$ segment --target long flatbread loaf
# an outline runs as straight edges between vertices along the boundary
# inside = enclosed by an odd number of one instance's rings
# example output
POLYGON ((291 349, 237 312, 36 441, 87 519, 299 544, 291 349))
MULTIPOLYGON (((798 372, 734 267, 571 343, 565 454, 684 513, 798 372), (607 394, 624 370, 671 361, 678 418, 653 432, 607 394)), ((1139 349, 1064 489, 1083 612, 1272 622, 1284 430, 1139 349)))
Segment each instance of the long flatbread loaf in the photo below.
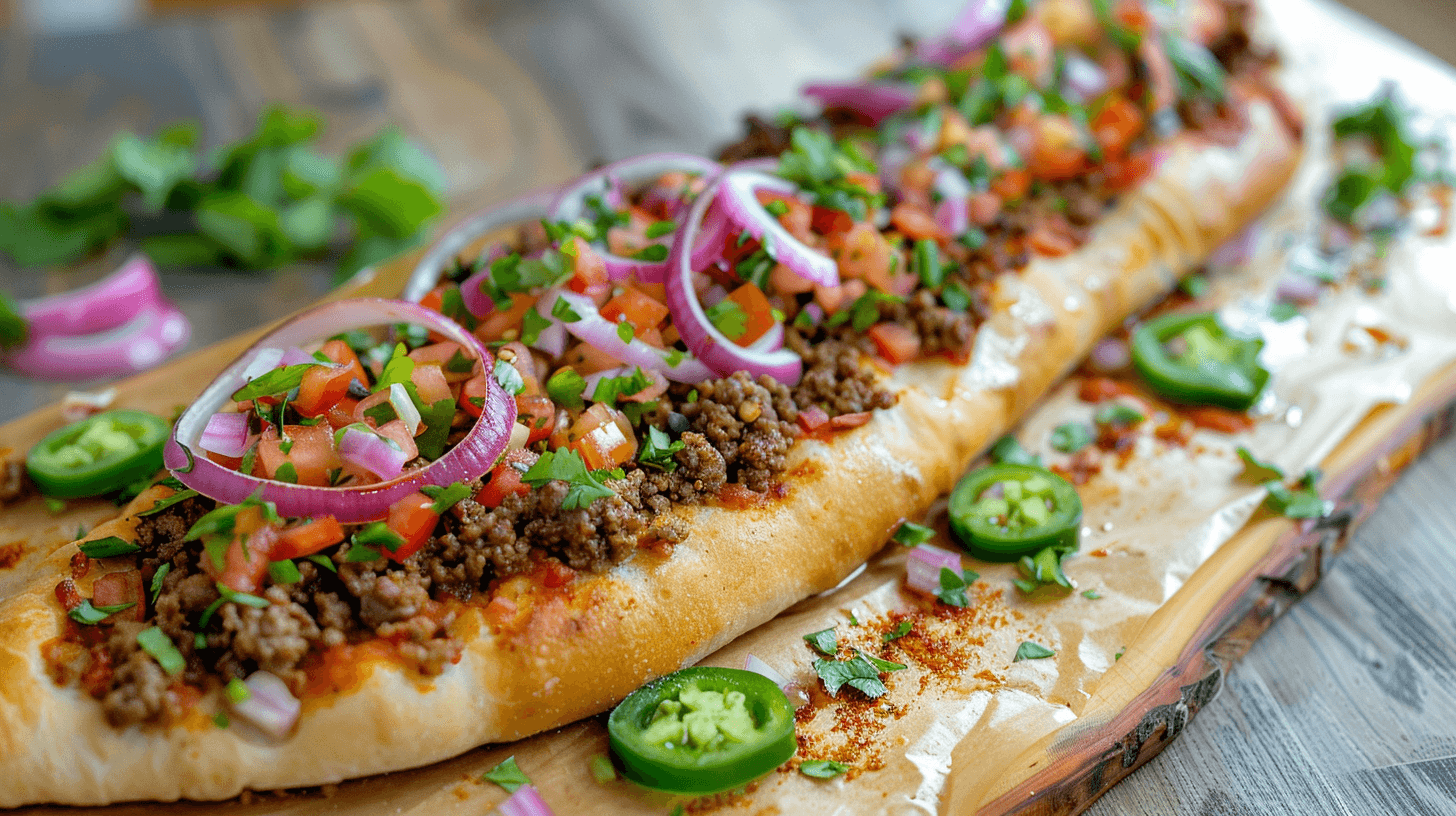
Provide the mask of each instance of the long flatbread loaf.
MULTIPOLYGON (((679 507, 691 533, 667 558, 647 551, 600 575, 585 574, 564 588, 517 599, 530 613, 522 632, 494 633, 478 607, 468 607, 451 628, 467 644, 462 660, 435 678, 421 677, 386 660, 361 659, 339 689, 306 696, 298 729, 282 743, 214 727, 206 700, 180 724, 112 728, 95 699, 49 678, 42 646, 61 635, 66 618, 53 593, 78 545, 63 547, 51 557, 41 582, 0 605, 0 807, 42 802, 97 804, 128 800, 221 799, 243 791, 315 785, 431 763, 485 743, 518 739, 604 710, 650 678, 693 663, 806 596, 831 588, 878 549, 902 519, 915 517, 1089 349, 1094 340, 1155 299, 1274 200, 1299 159, 1301 141, 1279 105, 1256 95, 1248 102, 1248 130, 1236 144, 1216 144, 1192 134, 1178 137, 1156 175, 1119 201, 1078 251, 1057 259, 1041 258, 996 282, 994 317, 980 326, 968 364, 926 361, 901 366, 888 375, 899 402, 866 425, 824 441, 803 440, 791 449, 786 495, 754 507, 679 507)), ((90 538, 128 534, 164 488, 155 488, 134 501, 124 516, 93 531, 90 538)), ((95 569, 77 584, 85 596, 102 570, 95 569)))

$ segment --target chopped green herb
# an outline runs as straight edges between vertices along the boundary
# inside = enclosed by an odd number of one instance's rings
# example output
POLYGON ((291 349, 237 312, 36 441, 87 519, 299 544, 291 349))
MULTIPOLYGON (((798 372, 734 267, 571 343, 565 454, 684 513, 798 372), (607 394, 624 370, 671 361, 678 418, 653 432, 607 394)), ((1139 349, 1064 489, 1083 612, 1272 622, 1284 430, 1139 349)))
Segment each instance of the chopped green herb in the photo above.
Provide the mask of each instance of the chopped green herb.
POLYGON ((953 607, 964 608, 970 604, 966 592, 967 587, 979 577, 978 573, 970 570, 965 570, 959 575, 953 570, 942 566, 939 577, 939 588, 936 593, 936 597, 943 603, 953 607))
POLYGON ((1268 313, 1271 318, 1278 322, 1286 322, 1300 314, 1299 308, 1296 304, 1288 302, 1277 302, 1270 305, 1268 313))
POLYGON ((302 576, 294 562, 286 559, 270 562, 268 569, 270 577, 274 584, 287 585, 301 582, 302 576))
POLYGON ((990 455, 995 463, 1041 465, 1040 458, 1026 450, 1014 436, 1008 435, 998 440, 991 448, 990 455))
POLYGON ((1024 660, 1039 659, 1053 657, 1056 653, 1052 650, 1033 642, 1028 641, 1024 641, 1019 645, 1012 662, 1019 662, 1024 660))
POLYGON ((296 466, 291 462, 284 462, 275 470, 273 478, 278 481, 292 484, 296 484, 298 480, 296 466))
POLYGON ((882 642, 890 642, 905 636, 912 630, 912 622, 908 620, 903 620, 893 629, 887 632, 882 635, 882 642))
POLYGON ((727 338, 735 341, 744 335, 747 330, 747 315, 739 304, 731 298, 725 298, 706 309, 706 315, 710 322, 727 338))
POLYGON ((163 587, 164 581, 166 577, 172 569, 172 562, 165 562, 155 572, 150 584, 150 594, 152 603, 155 604, 163 587))
POLYGON ((585 379, 573 369, 567 367, 559 370, 551 375, 546 384, 546 390, 549 397, 557 404, 570 409, 580 409, 585 405, 582 396, 587 384, 585 379))
POLYGON ((953 311, 964 313, 969 309, 972 303, 972 296, 959 281, 952 280, 944 285, 940 294, 941 301, 945 306, 953 311))
POLYGON ((905 668, 903 665, 870 658, 861 652, 847 660, 837 660, 817 659, 813 664, 816 673, 824 684, 826 691, 832 696, 836 696, 840 688, 847 685, 858 690, 871 699, 877 698, 887 693, 888 689, 879 677, 881 673, 905 668))
POLYGON ((215 586, 222 598, 226 601, 261 609, 271 606, 271 601, 248 593, 237 591, 218 581, 215 586))
POLYGON ((830 628, 804 635, 803 639, 813 648, 821 654, 833 657, 837 652, 837 639, 835 627, 830 628))
POLYGON ((83 542, 79 546, 80 551, 89 557, 98 558, 111 557, 139 552, 142 548, 134 543, 126 541, 116 536, 110 536, 105 538, 83 542))
POLYGON ((904 546, 913 547, 927 542, 934 538, 935 531, 931 528, 912 522, 906 521, 901 524, 892 537, 894 541, 904 546))
POLYGON ((470 486, 462 482, 456 481, 447 486, 426 485, 421 488, 421 492, 433 500, 430 510, 437 515, 442 515, 460 501, 472 495, 470 486))
POLYGON ((1119 428, 1125 428, 1134 426, 1144 421, 1147 417, 1136 409, 1126 404, 1115 402, 1109 402, 1098 408, 1094 416, 1094 423, 1099 426, 1107 426, 1119 428))
POLYGON ((521 475, 521 481, 536 489, 551 481, 564 481, 568 486, 568 491, 562 503, 562 508, 568 510, 588 507, 597 499, 612 496, 613 491, 605 486, 589 472, 579 454, 571 450, 564 449, 544 452, 533 466, 521 475))
POLYGON ((1078 422, 1069 422, 1058 426, 1051 432, 1050 443, 1054 449, 1064 453, 1076 453, 1091 444, 1095 439, 1095 435, 1091 426, 1078 422))
POLYGON ((679 464, 673 459, 674 454, 684 449, 685 443, 680 440, 674 440, 665 432, 653 426, 648 426, 646 438, 642 449, 638 456, 639 464, 652 467, 670 473, 675 471, 679 464))
POLYGON ((499 359, 494 363, 493 375, 497 381, 506 392, 513 396, 521 393, 525 387, 524 379, 516 367, 506 360, 499 359))
POLYGON ((513 755, 484 774, 482 780, 494 783, 509 792, 513 793, 522 786, 530 783, 530 779, 521 771, 513 755))
POLYGON ((293 389, 299 387, 306 372, 321 363, 310 362, 286 366, 270 370, 253 379, 232 394, 231 399, 237 403, 258 398, 286 394, 293 389))
POLYGON ((233 678, 228 681, 224 688, 224 694, 229 701, 234 704, 242 703, 251 697, 251 691, 243 681, 237 678, 233 678))
POLYGON ((787 214, 789 210, 787 203, 779 199, 774 199, 763 205, 765 210, 775 217, 781 217, 787 214))
POLYGON ((915 242, 911 263, 912 271, 918 276, 925 287, 933 289, 939 287, 944 283, 945 269, 941 260, 937 243, 931 239, 922 239, 915 242))
POLYGON ((1023 593, 1031 594, 1046 586, 1055 586, 1068 591, 1074 587, 1065 574, 1062 563, 1071 550, 1054 546, 1044 548, 1031 556, 1022 556, 1018 562, 1018 570, 1023 578, 1013 580, 1013 584, 1023 593))
POLYGON ((381 548, 390 552, 395 552, 404 543, 404 539, 384 522, 373 522, 354 532, 351 539, 352 543, 359 546, 381 548))
POLYGON ((139 517, 151 516, 156 514, 167 508, 199 495, 197 491, 190 489, 184 489, 166 498, 160 500, 150 508, 135 514, 139 517))
MULTIPOLYGON (((372 562, 383 558, 382 554, 378 551, 370 547, 355 543, 348 550, 345 557, 346 563, 372 562)), ((333 571, 337 572, 337 567, 333 571)))
POLYGON ((635 334, 635 327, 628 321, 624 320, 617 324, 616 333, 619 340, 624 343, 630 343, 635 334))
POLYGON ((619 397, 633 395, 639 393, 652 385, 654 381, 639 367, 635 367, 632 372, 621 376, 602 378, 598 383, 591 397, 593 401, 610 404, 614 404, 619 397))
POLYGON ((450 397, 445 397, 420 410, 422 424, 425 429, 414 439, 419 455, 428 460, 433 461, 442 455, 447 443, 456 409, 456 401, 450 397))
POLYGON ((178 675, 185 669, 185 660, 172 641, 159 627, 153 626, 137 634, 137 642, 160 666, 168 675, 178 675))
POLYGON ((801 773, 812 778, 829 779, 844 775, 851 767, 835 760, 806 760, 800 763, 799 769, 801 773))
MULTIPOLYGON (((534 346, 539 340, 541 332, 552 325, 552 321, 540 314, 535 308, 526 310, 523 319, 520 341, 527 346, 534 346)), ((467 361, 467 366, 473 366, 473 362, 467 361)), ((456 370, 452 369, 447 366, 447 372, 456 370)), ((464 371, 469 371, 471 367, 466 367, 464 371)))
POLYGON ((1089 589, 1082 592, 1081 595, 1086 598, 1092 600, 1102 599, 1102 595, 1098 591, 1089 589))
POLYGON ((96 625, 111 615, 136 606, 135 602, 97 607, 93 606, 90 599, 83 599, 80 605, 68 612, 69 617, 79 623, 86 625, 96 625))
POLYGON ((1247 480, 1262 484, 1271 480, 1281 480, 1285 478, 1285 474, 1282 469, 1275 465, 1257 458, 1247 447, 1239 446, 1236 453, 1242 461, 1244 466, 1241 476, 1247 480))
POLYGON ((644 233, 646 238, 652 239, 673 233, 677 228, 676 222, 669 220, 660 220, 648 225, 644 233))
POLYGON ((308 560, 325 569, 330 572, 337 573, 337 568, 332 559, 325 555, 321 554, 315 554, 307 557, 308 560))
POLYGON ((659 244, 651 244, 629 255, 630 259, 652 262, 661 262, 667 259, 669 251, 666 245, 658 243, 659 244))
POLYGON ((1307 519, 1320 518, 1328 514, 1333 508, 1333 502, 1322 499, 1307 477, 1297 488, 1291 488, 1278 480, 1264 484, 1269 493, 1264 504, 1272 511, 1290 518, 1307 519))
POLYGON ((551 315, 562 322, 571 323, 581 321, 581 315, 576 312, 564 297, 558 297, 557 301, 553 305, 551 309, 551 315))

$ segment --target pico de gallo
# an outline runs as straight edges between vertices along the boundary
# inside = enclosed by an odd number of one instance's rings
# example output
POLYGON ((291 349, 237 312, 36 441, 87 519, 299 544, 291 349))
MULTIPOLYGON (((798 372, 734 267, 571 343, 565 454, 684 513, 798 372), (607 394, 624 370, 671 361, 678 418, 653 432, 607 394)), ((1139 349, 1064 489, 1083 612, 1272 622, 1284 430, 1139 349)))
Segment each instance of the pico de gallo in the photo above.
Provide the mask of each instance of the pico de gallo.
POLYGON ((293 334, 269 338, 272 349, 319 344, 298 361, 278 359, 244 377, 250 358, 225 374, 181 420, 166 455, 179 490, 143 517, 133 539, 92 553, 123 575, 85 599, 73 581, 56 590, 74 625, 49 656, 56 678, 80 683, 119 725, 168 719, 205 691, 252 683, 243 699, 267 696, 268 710, 243 716, 291 727, 288 699, 328 685, 339 656, 377 644, 426 674, 442 671, 461 651, 449 627, 462 603, 481 604, 494 631, 509 636, 531 615, 531 592, 569 592, 578 573, 603 571, 644 551, 665 557, 690 531, 673 508, 713 501, 731 506, 771 502, 791 488, 783 478, 792 445, 854 431, 896 401, 884 382, 887 368, 928 358, 969 359, 976 327, 996 309, 995 281, 1032 261, 1072 253, 1120 195, 1155 173, 1169 135, 1191 128, 1220 139, 1241 131, 1250 97, 1280 98, 1263 77, 1274 58, 1250 45, 1248 5, 1234 0, 1203 0, 1171 7, 1120 0, 1014 2, 993 20, 975 17, 996 4, 975 4, 947 35, 906 47, 896 64, 858 82, 811 87, 821 113, 752 124, 749 136, 714 160, 664 153, 609 165, 552 194, 528 197, 470 217, 427 254, 408 291, 419 304, 341 302, 304 316, 293 334), (367 344, 349 342, 359 309, 397 314, 370 326, 406 326, 367 344), (476 257, 465 249, 506 232, 476 257))

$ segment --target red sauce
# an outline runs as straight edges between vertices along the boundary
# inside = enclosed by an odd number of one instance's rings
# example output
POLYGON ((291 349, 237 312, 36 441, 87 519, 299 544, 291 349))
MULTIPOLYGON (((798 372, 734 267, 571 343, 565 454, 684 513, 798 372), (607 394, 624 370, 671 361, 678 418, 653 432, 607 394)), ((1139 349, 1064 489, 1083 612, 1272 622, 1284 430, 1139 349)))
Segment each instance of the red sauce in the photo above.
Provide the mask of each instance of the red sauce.
POLYGON ((1255 425, 1255 421, 1245 413, 1212 406, 1199 406, 1182 409, 1182 414, 1197 427, 1228 434, 1234 434, 1251 430, 1255 425))

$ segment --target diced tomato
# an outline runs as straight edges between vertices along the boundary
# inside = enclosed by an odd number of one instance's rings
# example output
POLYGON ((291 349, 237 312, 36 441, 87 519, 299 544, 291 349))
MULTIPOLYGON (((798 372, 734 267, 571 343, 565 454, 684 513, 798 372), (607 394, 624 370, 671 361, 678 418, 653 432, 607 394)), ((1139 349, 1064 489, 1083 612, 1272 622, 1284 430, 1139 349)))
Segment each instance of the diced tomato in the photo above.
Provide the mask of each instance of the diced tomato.
POLYGON ((835 430, 845 430, 861 426, 868 423, 873 418, 873 413, 868 411, 841 415, 833 417, 830 421, 830 427, 835 430))
POLYGON ((420 300, 420 305, 427 309, 441 313, 443 306, 443 294, 449 284, 442 284, 435 287, 420 300))
POLYGON ((535 306, 536 297, 521 293, 510 293, 511 306, 505 310, 497 309, 480 319, 474 332, 475 336, 484 342, 492 342, 504 338, 508 332, 513 332, 510 337, 517 337, 527 310, 535 306))
POLYGON ((1135 186, 1151 175, 1153 168, 1153 151, 1145 150, 1133 154, 1122 160, 1107 162, 1102 169, 1104 179, 1103 187, 1110 192, 1122 192, 1135 186))
POLYGON ((812 405, 799 412, 797 420, 799 426, 805 433, 811 436, 818 434, 827 428, 830 421, 828 414, 821 407, 812 405))
POLYGON ((226 586, 238 592, 253 593, 257 591, 270 561, 274 560, 272 553, 278 537, 276 528, 270 525, 264 525, 245 532, 244 514, 256 513, 256 508, 247 508, 238 515, 236 535, 225 554, 223 568, 219 571, 215 562, 210 556, 204 556, 202 563, 205 570, 226 586))
POLYGON ((668 306, 632 287, 628 287, 619 294, 611 298, 600 310, 601 315, 613 323, 622 320, 630 322, 639 336, 645 330, 658 327, 669 314, 668 306))
POLYGON ((363 366, 352 348, 345 342, 341 340, 329 340, 321 347, 320 352, 334 363, 348 366, 353 373, 354 378, 358 379, 361 384, 367 386, 369 382, 363 366))
POLYGON ((215 452, 203 450, 207 459, 231 470, 236 470, 240 469, 242 462, 242 457, 238 457, 226 456, 215 452))
POLYGON ((589 469, 594 470, 614 468, 626 462, 636 455, 638 445, 632 426, 623 413, 603 403, 593 403, 573 424, 570 429, 568 447, 578 452, 589 469))
POLYGON ((548 396, 538 394, 533 395, 522 394, 515 397, 517 408, 517 422, 525 425, 531 431, 527 443, 528 445, 549 437, 554 429, 556 420, 556 405, 548 396))
POLYGON ((874 343, 880 356, 894 366, 914 359, 919 356, 921 342, 915 332, 905 326, 895 323, 882 322, 874 324, 865 333, 874 343))
POLYGON ((748 346, 768 332, 776 323, 771 305, 762 291, 753 283, 746 283, 731 292, 727 297, 739 306, 746 316, 744 333, 733 340, 740 346, 748 346))
POLYGON ((1086 171, 1088 161, 1080 130, 1065 115, 1042 115, 1035 126, 1035 139, 1026 161, 1027 169, 1035 178, 1049 180, 1065 180, 1081 175, 1086 171))
POLYGON ((989 191, 975 192, 968 199, 968 213, 970 221, 974 224, 983 227, 993 224, 1001 212, 1002 202, 999 196, 989 191))
POLYGON ((1003 202, 1020 200, 1026 196, 1030 189, 1032 178, 1031 173, 1024 169, 1013 169, 1007 170, 993 180, 990 185, 990 190, 998 195, 1003 202))
POLYGON ((350 397, 345 397, 328 410, 325 416, 330 426, 336 429, 341 428, 356 421, 356 416, 360 402, 350 397))
POLYGON ((406 462, 412 460, 418 456, 418 449, 411 433, 402 420, 396 419, 381 425, 377 430, 380 436, 387 438, 396 443, 406 455, 406 462))
POLYGON ((1042 222, 1036 224, 1028 235, 1028 245, 1033 252, 1039 255, 1047 257, 1061 257, 1069 254, 1077 248, 1077 242, 1068 232, 1063 225, 1059 225, 1055 222, 1042 222))
POLYGON ((842 278, 862 279, 866 283, 882 291, 891 291, 891 273, 895 263, 894 249, 883 235, 874 225, 862 222, 857 224, 843 236, 837 259, 839 271, 842 278))
POLYGON ((639 330, 636 337, 643 342, 656 348, 662 349, 666 347, 666 343, 664 339, 663 332, 655 327, 643 330, 639 330))
POLYGON ((541 583, 548 588, 559 588, 570 584, 576 576, 576 571, 556 559, 548 558, 543 561, 541 567, 541 583))
POLYGON ((133 604, 131 608, 114 614, 107 620, 112 621, 126 620, 139 622, 145 619, 146 603, 141 572, 137 568, 111 573, 98 577, 93 585, 92 605, 97 607, 133 604))
POLYGON ((1095 139, 1106 155, 1110 158, 1123 156, 1129 146, 1142 130, 1144 125, 1144 117, 1142 111, 1136 105, 1126 98, 1119 94, 1109 96, 1090 122, 1090 128, 1095 139))
POLYGON ((1136 0, 1118 0, 1114 10, 1114 16, 1122 25, 1139 33, 1147 33, 1153 29, 1155 22, 1140 2, 1136 0))
POLYGON ((344 539, 342 528, 334 516, 323 516, 301 525, 288 528, 281 531, 270 557, 274 561, 301 557, 313 554, 340 542, 344 539))
POLYGON ((598 372, 621 367, 623 362, 588 343, 583 342, 567 350, 562 361, 575 370, 584 377, 598 372))
POLYGON ((891 214, 891 223, 899 231, 913 240, 929 239, 944 242, 948 237, 936 222, 932 214, 920 207, 902 202, 893 208, 891 214))
POLYGON ((297 484, 303 485, 326 486, 330 484, 329 473, 343 466, 333 445, 332 431, 329 426, 321 424, 312 426, 290 425, 284 426, 284 435, 291 443, 287 453, 283 452, 284 442, 273 428, 266 429, 259 440, 257 460, 267 478, 274 479, 280 467, 286 463, 293 465, 297 478, 297 484))
POLYGON ((304 372, 298 395, 293 402, 294 408, 303 416, 312 418, 327 412, 347 395, 350 385, 356 374, 351 366, 340 364, 312 366, 304 372))
POLYGON ((419 550, 431 536, 440 517, 432 510, 433 500, 421 493, 416 492, 405 496, 390 505, 386 522, 387 527, 405 540, 393 553, 386 548, 381 548, 381 554, 393 561, 402 562, 419 550))
POLYGON ((578 236, 574 236, 570 239, 571 249, 565 253, 574 256, 574 274, 567 282, 567 286, 573 291, 594 296, 605 291, 609 285, 609 279, 604 260, 587 242, 578 236))
POLYGON ((524 495, 530 491, 530 487, 521 481, 521 472, 516 465, 528 468, 535 464, 539 457, 535 452, 525 449, 508 451, 491 471, 488 479, 475 496, 475 501, 483 506, 492 508, 497 507, 503 502, 506 496, 513 494, 524 495))
POLYGON ((416 365, 410 377, 411 381, 416 387, 416 391, 424 405, 430 406, 441 400, 452 398, 452 393, 441 368, 435 365, 416 365))
POLYGON ((777 201, 787 208, 783 214, 775 217, 788 233, 802 242, 809 243, 813 241, 812 227, 814 218, 814 208, 795 196, 789 196, 765 190, 756 191, 757 202, 766 207, 777 201))
POLYGON ((479 374, 466 381, 462 387, 460 397, 460 407, 472 416, 479 417, 482 412, 485 398, 488 392, 488 383, 484 374, 479 374))
POLYGON ((847 232, 853 228, 855 221, 846 211, 828 207, 814 206, 811 224, 813 231, 824 236, 831 236, 847 232))
POLYGON ((465 352, 459 344, 452 341, 445 341, 424 346, 409 352, 408 357, 418 365, 434 365, 440 368, 446 380, 451 383, 461 382, 468 379, 473 375, 477 362, 473 353, 465 352), (457 354, 463 355, 466 359, 471 361, 471 366, 460 371, 452 371, 447 367, 457 354))

